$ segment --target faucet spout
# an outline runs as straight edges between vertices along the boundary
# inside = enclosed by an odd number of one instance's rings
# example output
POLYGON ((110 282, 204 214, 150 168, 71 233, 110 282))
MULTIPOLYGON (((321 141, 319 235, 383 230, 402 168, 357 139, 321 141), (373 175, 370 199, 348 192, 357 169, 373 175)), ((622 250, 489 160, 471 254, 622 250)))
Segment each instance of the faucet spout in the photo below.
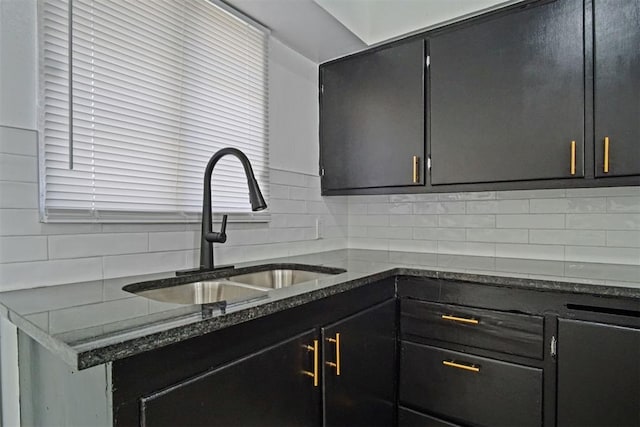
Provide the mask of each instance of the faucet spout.
POLYGON ((224 216, 221 232, 212 232, 211 180, 213 169, 221 158, 227 155, 233 155, 239 159, 243 167, 247 180, 250 201, 253 212, 265 209, 267 206, 259 187, 249 160, 243 152, 235 148, 227 147, 216 152, 210 159, 205 169, 203 191, 202 218, 200 259, 200 271, 209 270, 214 269, 213 254, 213 242, 225 243, 226 239, 226 215, 224 216))

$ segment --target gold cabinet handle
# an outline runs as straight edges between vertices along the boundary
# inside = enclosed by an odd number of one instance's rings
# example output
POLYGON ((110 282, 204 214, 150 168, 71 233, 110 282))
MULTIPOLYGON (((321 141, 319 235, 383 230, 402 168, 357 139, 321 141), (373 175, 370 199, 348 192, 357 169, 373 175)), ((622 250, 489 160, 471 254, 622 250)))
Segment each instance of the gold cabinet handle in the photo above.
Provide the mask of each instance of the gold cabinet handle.
POLYGON ((458 363, 454 361, 450 361, 444 360, 441 362, 446 366, 478 373, 481 369, 477 366, 472 364, 470 365, 458 363))
POLYGON ((571 141, 571 156, 570 173, 571 175, 575 175, 576 171, 576 141, 571 141))
POLYGON ((329 362, 331 361, 324 362, 329 366, 334 367, 336 370, 336 376, 340 376, 341 371, 340 366, 340 359, 341 361, 340 352, 340 333, 336 333, 335 338, 327 338, 327 342, 335 343, 336 347, 336 361, 334 362, 329 362))
POLYGON ((442 315, 441 318, 445 320, 449 320, 468 324, 479 324, 479 320, 472 318, 465 318, 449 315, 442 315))
POLYGON ((608 136, 604 138, 604 161, 603 172, 608 174, 609 170, 609 138, 608 136))
POLYGON ((313 378, 313 383, 314 387, 318 387, 319 382, 318 367, 318 360, 319 356, 318 345, 318 340, 313 340, 313 346, 309 345, 304 345, 303 348, 314 353, 314 359, 313 372, 306 371, 302 371, 302 373, 313 378))
POLYGON ((420 160, 419 156, 413 156, 412 162, 413 166, 413 183, 419 183, 420 181, 419 166, 420 160))

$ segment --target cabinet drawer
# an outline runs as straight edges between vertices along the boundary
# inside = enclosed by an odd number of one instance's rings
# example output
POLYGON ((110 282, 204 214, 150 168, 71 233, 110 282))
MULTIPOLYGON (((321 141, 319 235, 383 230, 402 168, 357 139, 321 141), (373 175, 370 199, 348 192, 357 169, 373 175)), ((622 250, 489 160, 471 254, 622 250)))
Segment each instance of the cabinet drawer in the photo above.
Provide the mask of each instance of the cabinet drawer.
POLYGON ((401 427, 460 427, 456 424, 453 424, 443 420, 424 414, 402 407, 398 407, 398 426, 401 427))
POLYGON ((401 331, 403 339, 410 339, 415 336, 427 338, 538 359, 543 359, 543 317, 510 313, 452 305, 433 303, 408 299, 401 299, 401 331))
POLYGON ((428 412, 465 423, 484 426, 540 426, 542 422, 542 388, 543 374, 541 369, 525 366, 409 342, 402 342, 401 351, 400 380, 400 402, 409 406, 420 408, 428 412))

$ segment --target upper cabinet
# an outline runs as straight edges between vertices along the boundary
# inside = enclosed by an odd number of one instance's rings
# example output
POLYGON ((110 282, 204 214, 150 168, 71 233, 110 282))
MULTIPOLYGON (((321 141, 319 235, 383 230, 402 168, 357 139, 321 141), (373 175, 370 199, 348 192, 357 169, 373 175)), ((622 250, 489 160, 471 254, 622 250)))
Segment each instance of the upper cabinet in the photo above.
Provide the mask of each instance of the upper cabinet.
POLYGON ((424 89, 425 53, 423 40, 414 40, 322 65, 320 69, 321 88, 320 103, 320 156, 323 191, 331 190, 424 185, 423 169, 425 140, 424 120, 425 114, 424 89))
POLYGON ((594 29, 595 145, 595 175, 599 177, 633 175, 640 174, 640 0, 595 0, 593 4, 594 8, 594 29))
POLYGON ((584 173, 584 136, 585 98, 583 22, 584 17, 582 0, 563 0, 550 3, 537 4, 492 19, 444 32, 430 38, 430 113, 431 121, 430 148, 432 165, 430 182, 434 185, 583 177, 584 173))

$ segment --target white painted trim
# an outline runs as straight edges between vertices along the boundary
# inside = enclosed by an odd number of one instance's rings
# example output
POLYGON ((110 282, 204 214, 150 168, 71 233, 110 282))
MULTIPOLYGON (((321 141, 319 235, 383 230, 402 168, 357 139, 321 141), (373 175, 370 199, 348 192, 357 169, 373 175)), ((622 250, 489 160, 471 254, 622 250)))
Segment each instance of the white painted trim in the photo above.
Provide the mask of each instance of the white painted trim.
POLYGON ((19 389, 18 348, 17 328, 6 319, 0 318, 0 376, 2 380, 0 385, 1 389, 2 419, 1 417, 1 427, 18 427, 21 425, 20 412, 19 389))

